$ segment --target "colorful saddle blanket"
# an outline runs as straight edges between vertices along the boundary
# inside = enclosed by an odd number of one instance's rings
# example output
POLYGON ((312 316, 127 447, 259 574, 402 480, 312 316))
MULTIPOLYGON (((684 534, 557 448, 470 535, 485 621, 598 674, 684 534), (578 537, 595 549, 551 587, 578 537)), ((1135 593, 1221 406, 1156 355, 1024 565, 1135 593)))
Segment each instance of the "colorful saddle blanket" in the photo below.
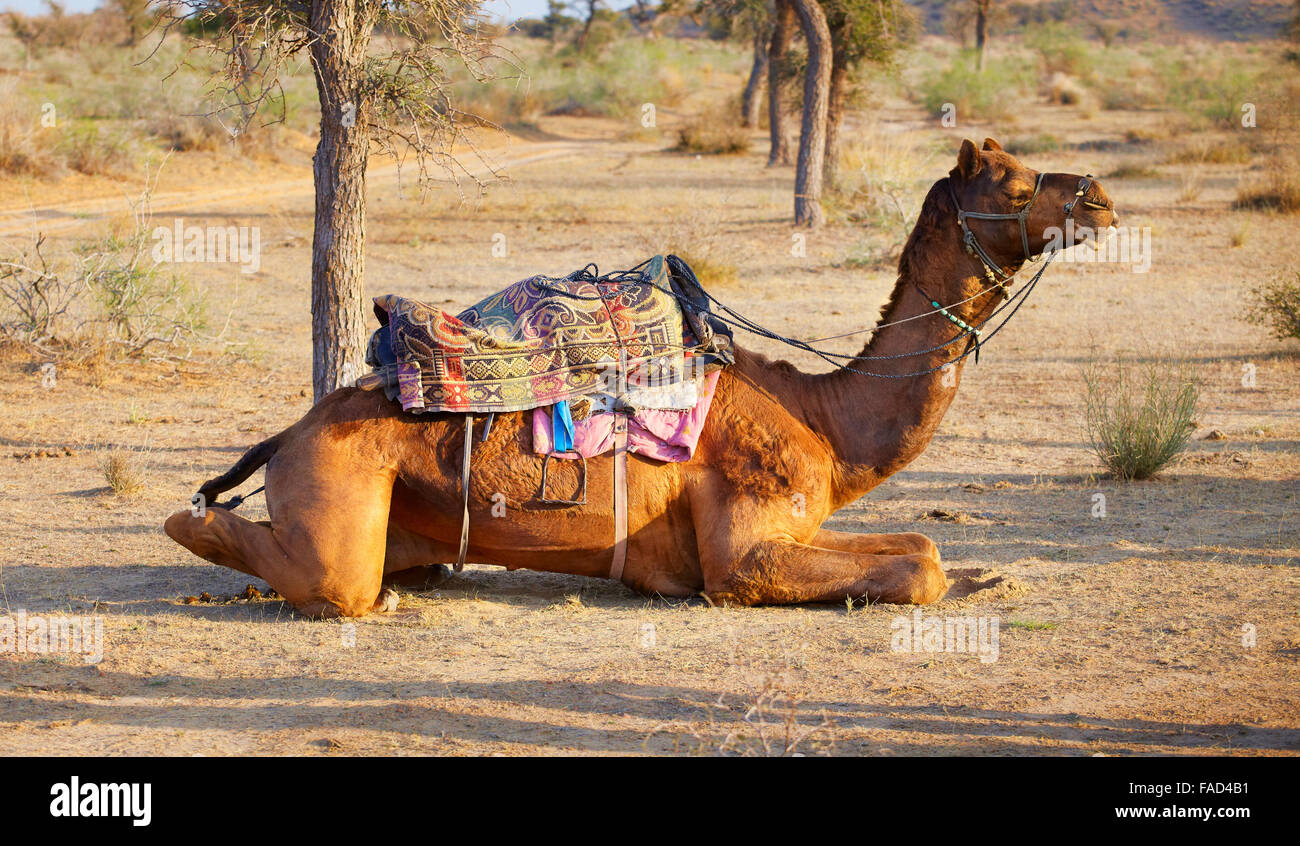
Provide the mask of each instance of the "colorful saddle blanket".
POLYGON ((382 327, 372 335, 367 361, 382 380, 389 397, 411 412, 491 413, 527 410, 590 395, 605 409, 665 408, 688 410, 697 406, 701 376, 732 362, 730 331, 707 314, 707 297, 687 265, 675 256, 657 256, 630 271, 598 276, 586 268, 559 279, 537 276, 516 283, 455 316, 427 304, 391 294, 375 298, 375 311, 382 327))

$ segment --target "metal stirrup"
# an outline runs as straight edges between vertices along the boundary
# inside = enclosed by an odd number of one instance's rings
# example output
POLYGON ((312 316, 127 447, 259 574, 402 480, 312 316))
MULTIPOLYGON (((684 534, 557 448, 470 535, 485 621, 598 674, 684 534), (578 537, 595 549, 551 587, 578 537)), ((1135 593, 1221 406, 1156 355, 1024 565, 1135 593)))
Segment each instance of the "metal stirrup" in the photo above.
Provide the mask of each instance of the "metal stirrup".
POLYGON ((461 482, 463 501, 462 530, 460 540, 458 557, 454 567, 455 572, 463 571, 467 555, 470 519, 469 510, 470 470, 471 464, 473 414, 465 414, 464 449, 461 482))

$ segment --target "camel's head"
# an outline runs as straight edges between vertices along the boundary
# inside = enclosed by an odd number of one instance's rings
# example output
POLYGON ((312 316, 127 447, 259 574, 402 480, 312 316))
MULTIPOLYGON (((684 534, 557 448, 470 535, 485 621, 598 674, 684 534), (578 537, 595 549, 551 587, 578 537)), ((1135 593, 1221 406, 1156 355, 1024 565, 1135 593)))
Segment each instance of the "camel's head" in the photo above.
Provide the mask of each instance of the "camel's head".
POLYGON ((983 249, 999 264, 1010 265, 1043 252, 1048 245, 1062 245, 1062 238, 1072 235, 1074 244, 1089 241, 1104 234, 1119 221, 1113 203, 1100 183, 1090 177, 1066 173, 1042 173, 1028 168, 991 138, 986 138, 981 150, 970 140, 963 141, 956 166, 950 173, 951 187, 962 211, 979 215, 1012 215, 1002 219, 984 219, 968 214, 965 222, 983 249))

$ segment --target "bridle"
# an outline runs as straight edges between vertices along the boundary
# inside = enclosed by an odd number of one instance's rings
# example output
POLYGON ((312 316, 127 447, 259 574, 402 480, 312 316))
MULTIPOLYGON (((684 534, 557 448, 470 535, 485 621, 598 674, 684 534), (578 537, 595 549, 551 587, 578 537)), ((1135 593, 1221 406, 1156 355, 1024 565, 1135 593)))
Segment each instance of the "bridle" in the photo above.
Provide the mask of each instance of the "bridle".
MULTIPOLYGON (((1036 180, 1034 192, 1023 208, 1017 212, 999 213, 967 212, 962 209, 956 195, 951 176, 948 180, 948 190, 957 214, 957 219, 962 231, 962 240, 967 251, 980 259, 985 268, 986 273, 994 273, 1008 282, 1013 275, 1005 273, 981 245, 976 236, 967 223, 968 218, 980 220, 1017 220, 1019 225, 1025 261, 1032 260, 1027 229, 1027 219, 1040 192, 1045 174, 1040 172, 1036 180)), ((1067 206, 1067 214, 1073 210, 1067 206)))
MULTIPOLYGON (((947 181, 947 188, 956 213, 966 251, 980 261, 990 286, 976 297, 996 290, 1004 297, 1008 296, 1007 288, 1016 272, 1008 273, 989 255, 967 223, 967 219, 986 220, 1016 220, 1020 230, 1024 262, 1033 261, 1034 257, 1029 245, 1027 220, 1040 193, 1046 172, 1039 172, 1032 195, 1019 211, 1002 213, 972 212, 963 210, 956 194, 951 176, 947 181)), ((952 313, 924 290, 914 279, 915 285, 934 309, 956 325, 970 338, 966 352, 961 357, 973 352, 978 363, 981 328, 972 326, 952 313)), ((1090 173, 1081 178, 1074 197, 1062 207, 1067 220, 1071 218, 1076 205, 1092 186, 1094 178, 1090 173)))

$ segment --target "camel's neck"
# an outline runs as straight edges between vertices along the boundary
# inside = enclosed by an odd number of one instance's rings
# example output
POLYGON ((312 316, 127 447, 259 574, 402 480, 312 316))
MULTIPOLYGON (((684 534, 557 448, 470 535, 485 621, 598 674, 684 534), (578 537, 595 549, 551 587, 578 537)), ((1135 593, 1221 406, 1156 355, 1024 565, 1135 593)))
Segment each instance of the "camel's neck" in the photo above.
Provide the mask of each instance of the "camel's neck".
MULTIPOLYGON (((942 315, 935 314, 926 293, 947 306, 982 292, 988 285, 977 276, 971 261, 960 250, 954 223, 950 230, 928 201, 930 221, 925 213, 907 244, 899 264, 900 276, 877 329, 849 368, 818 375, 787 373, 787 406, 825 440, 837 458, 835 508, 857 498, 916 458, 930 442, 954 397, 961 378, 963 361, 943 368, 966 349, 967 338, 942 348, 962 331, 942 315), (931 353, 905 355, 940 346, 931 353), (909 375, 939 367, 926 375, 909 375), (853 369, 880 375, 863 375, 853 369)), ((949 310, 968 323, 979 325, 997 304, 996 297, 987 294, 949 310)))

